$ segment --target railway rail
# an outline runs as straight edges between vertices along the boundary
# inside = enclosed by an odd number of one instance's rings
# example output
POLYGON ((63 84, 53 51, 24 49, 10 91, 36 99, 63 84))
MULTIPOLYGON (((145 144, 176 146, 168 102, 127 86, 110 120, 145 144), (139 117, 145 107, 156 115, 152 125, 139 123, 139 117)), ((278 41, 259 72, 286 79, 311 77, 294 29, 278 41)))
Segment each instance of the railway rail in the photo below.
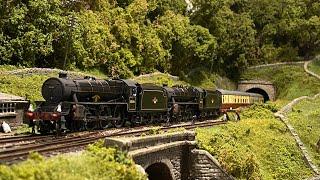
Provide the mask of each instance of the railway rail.
MULTIPOLYGON (((148 133, 148 132, 156 127, 138 127, 136 128, 129 128, 113 129, 109 130, 99 131, 84 133, 80 133, 62 137, 55 137, 54 135, 44 136, 21 136, 6 138, 0 138, 0 164, 12 164, 26 159, 30 152, 37 152, 45 156, 50 156, 62 153, 75 152, 83 149, 86 145, 91 144, 99 140, 107 137, 124 136, 136 136, 148 133)), ((206 127, 224 124, 227 122, 218 120, 207 120, 207 121, 192 123, 186 123, 178 124, 170 126, 163 126, 156 129, 163 131, 167 131, 173 129, 181 128, 188 129, 194 129, 200 127, 206 127)))

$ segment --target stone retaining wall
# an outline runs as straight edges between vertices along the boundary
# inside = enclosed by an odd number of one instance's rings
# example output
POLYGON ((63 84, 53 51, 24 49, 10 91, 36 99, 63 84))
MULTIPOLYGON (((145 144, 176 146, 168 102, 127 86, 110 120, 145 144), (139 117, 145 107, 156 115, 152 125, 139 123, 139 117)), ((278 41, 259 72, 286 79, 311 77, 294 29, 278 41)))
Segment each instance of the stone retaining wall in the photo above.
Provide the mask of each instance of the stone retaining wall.
POLYGON ((256 69, 266 67, 282 66, 285 65, 302 65, 306 62, 304 61, 300 61, 296 62, 284 62, 278 63, 268 64, 253 66, 247 68, 249 69, 256 69))
POLYGON ((193 160, 192 165, 193 163, 191 170, 191 179, 196 180, 218 180, 222 179, 227 180, 233 180, 234 178, 228 175, 226 171, 222 169, 220 165, 216 159, 209 153, 207 151, 195 149, 191 151, 191 155, 193 160))

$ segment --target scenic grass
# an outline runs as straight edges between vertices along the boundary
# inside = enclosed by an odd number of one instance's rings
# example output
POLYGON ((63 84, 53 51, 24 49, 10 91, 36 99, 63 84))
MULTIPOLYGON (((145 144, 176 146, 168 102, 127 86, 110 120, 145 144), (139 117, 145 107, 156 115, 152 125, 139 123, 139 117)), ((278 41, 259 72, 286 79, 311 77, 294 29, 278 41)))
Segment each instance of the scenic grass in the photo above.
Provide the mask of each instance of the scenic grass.
POLYGON ((311 62, 308 66, 309 70, 310 70, 315 73, 319 75, 320 75, 320 57, 319 55, 316 59, 315 57, 315 60, 311 62))
POLYGON ((275 86, 277 88, 276 93, 277 99, 279 99, 283 102, 288 101, 301 96, 309 95, 313 95, 317 94, 320 90, 320 81, 314 77, 310 75, 305 72, 302 66, 278 66, 274 67, 269 67, 257 69, 250 69, 245 72, 241 77, 243 79, 258 79, 271 81, 275 86))
POLYGON ((31 154, 28 160, 19 164, 8 166, 0 165, 0 179, 5 180, 28 179, 28 180, 57 179, 79 180, 94 179, 111 179, 134 180, 140 180, 147 179, 145 175, 141 174, 137 169, 133 161, 123 153, 111 148, 106 148, 102 147, 103 143, 99 142, 94 145, 89 145, 86 151, 80 154, 75 154, 61 155, 47 159, 37 154, 31 154))
POLYGON ((318 141, 320 141, 320 98, 318 98, 314 100, 304 100, 299 103, 293 107, 293 111, 288 115, 289 119, 289 121, 293 126, 296 130, 302 141, 306 146, 308 150, 310 153, 311 157, 318 167, 320 167, 320 147, 317 146, 318 141))
POLYGON ((139 76, 132 78, 135 81, 141 84, 146 83, 151 83, 156 84, 160 86, 164 85, 162 84, 166 84, 169 86, 178 85, 176 84, 185 85, 189 85, 189 84, 183 81, 180 81, 178 77, 174 76, 172 76, 168 74, 157 72, 153 73, 139 76))
POLYGON ((7 75, 9 74, 0 76, 0 90, 1 92, 15 95, 23 97, 28 97, 26 98, 32 101, 44 100, 43 99, 41 95, 41 88, 44 81, 50 77, 57 76, 53 74, 51 75, 7 75))
POLYGON ((285 180, 292 179, 303 179, 312 176, 312 172, 306 165, 302 158, 302 156, 292 137, 284 124, 279 120, 274 118, 272 111, 275 109, 266 106, 258 105, 253 106, 242 113, 242 120, 238 122, 231 122, 225 125, 216 127, 197 130, 197 136, 198 146, 206 150, 216 157, 222 166, 232 175, 238 179, 281 179, 285 180))

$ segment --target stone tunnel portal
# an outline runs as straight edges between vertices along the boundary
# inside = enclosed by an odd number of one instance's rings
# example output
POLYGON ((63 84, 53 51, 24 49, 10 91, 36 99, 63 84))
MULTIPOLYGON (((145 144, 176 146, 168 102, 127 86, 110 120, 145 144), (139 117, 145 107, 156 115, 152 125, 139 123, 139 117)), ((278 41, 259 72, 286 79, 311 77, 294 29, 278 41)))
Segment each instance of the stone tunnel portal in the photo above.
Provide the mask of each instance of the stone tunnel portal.
POLYGON ((146 172, 148 175, 148 179, 151 180, 173 180, 169 167, 166 164, 162 163, 155 163, 146 168, 146 172))
POLYGON ((267 92, 262 89, 258 88, 252 88, 246 91, 247 92, 255 93, 263 95, 264 99, 264 103, 265 102, 270 100, 270 98, 267 92))

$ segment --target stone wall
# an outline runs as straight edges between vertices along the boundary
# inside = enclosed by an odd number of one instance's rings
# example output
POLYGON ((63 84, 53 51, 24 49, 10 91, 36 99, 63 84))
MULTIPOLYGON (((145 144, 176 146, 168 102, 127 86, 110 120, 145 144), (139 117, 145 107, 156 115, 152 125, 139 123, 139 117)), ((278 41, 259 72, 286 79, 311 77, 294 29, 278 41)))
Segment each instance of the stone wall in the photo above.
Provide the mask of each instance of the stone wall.
POLYGON ((233 180, 234 178, 230 176, 223 170, 218 162, 211 154, 206 151, 202 150, 195 149, 191 151, 193 161, 191 171, 191 179, 196 180, 233 180))
POLYGON ((280 63, 266 64, 254 66, 249 67, 248 69, 256 69, 268 67, 276 67, 280 66, 293 65, 299 65, 297 66, 302 65, 306 62, 304 61, 299 61, 297 62, 282 62, 280 63))

